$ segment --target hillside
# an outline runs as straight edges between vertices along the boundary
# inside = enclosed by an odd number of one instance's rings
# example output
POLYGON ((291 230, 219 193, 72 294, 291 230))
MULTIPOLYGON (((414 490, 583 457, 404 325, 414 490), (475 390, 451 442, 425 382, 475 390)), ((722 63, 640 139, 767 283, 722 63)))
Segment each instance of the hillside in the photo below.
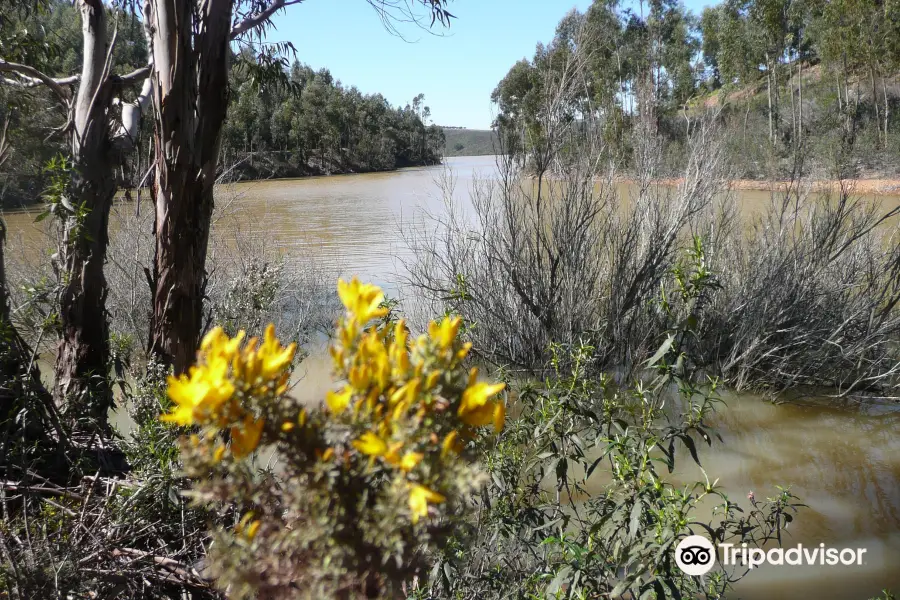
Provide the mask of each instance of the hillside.
POLYGON ((459 156, 471 156, 490 155, 496 153, 497 142, 495 133, 491 130, 462 129, 450 128, 443 128, 445 136, 445 143, 444 156, 448 157, 459 156))

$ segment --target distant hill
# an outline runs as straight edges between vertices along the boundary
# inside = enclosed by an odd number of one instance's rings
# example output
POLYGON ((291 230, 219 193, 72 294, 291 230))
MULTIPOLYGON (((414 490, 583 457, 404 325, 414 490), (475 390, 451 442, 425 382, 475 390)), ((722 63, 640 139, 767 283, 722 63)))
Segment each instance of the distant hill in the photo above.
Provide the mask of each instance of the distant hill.
POLYGON ((446 141, 444 155, 448 157, 459 156, 475 156, 496 154, 496 134, 491 130, 483 130, 443 127, 446 141))

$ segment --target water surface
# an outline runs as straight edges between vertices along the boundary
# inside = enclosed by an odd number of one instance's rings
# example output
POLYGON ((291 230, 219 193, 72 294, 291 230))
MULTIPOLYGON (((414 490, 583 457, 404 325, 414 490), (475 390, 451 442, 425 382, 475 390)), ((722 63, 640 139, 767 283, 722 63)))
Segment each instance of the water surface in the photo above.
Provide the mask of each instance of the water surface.
MULTIPOLYGON (((746 494, 752 490, 759 497, 775 494, 775 485, 789 486, 807 506, 792 525, 785 544, 826 545, 867 548, 865 564, 858 567, 772 567, 755 570, 739 584, 735 596, 755 599, 782 598, 863 599, 878 594, 884 586, 900 591, 900 412, 894 404, 866 404, 810 398, 787 404, 773 404, 753 394, 731 395, 715 420, 725 443, 701 451, 700 459, 710 479, 718 478, 732 497, 746 506, 746 494)), ((267 244, 282 249, 286 257, 313 258, 345 276, 356 274, 396 293, 408 252, 400 234, 426 226, 421 212, 441 213, 443 206, 436 180, 442 167, 404 169, 398 172, 242 183, 220 190, 218 202, 239 204, 243 228, 267 244)), ((460 157, 446 160, 457 176, 454 197, 464 210, 468 205, 468 190, 475 177, 490 177, 495 170, 492 157, 460 157)), ((331 384, 328 359, 314 354, 300 367, 303 378, 296 393, 311 400, 321 398, 331 384)), ((38 230, 31 225, 33 213, 6 214, 11 251, 41 242, 38 230)), ((758 211, 770 200, 768 192, 744 191, 735 196, 743 211, 758 211)), ((698 468, 688 468, 682 477, 703 477, 698 468)), ((899 203, 900 198, 883 198, 884 204, 899 203)))

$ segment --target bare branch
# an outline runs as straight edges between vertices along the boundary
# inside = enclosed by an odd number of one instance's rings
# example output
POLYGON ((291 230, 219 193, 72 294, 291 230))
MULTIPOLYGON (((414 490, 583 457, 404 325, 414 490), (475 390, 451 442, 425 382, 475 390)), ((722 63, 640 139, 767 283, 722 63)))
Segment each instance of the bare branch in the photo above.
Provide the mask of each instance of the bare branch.
MULTIPOLYGON (((63 86, 73 83, 78 80, 77 76, 69 77, 61 79, 55 79, 28 65, 24 65, 10 62, 0 58, 0 72, 10 72, 18 75, 24 79, 23 87, 33 87, 40 84, 45 85, 55 92, 60 99, 67 102, 71 97, 71 91, 63 86)), ((4 79, 5 82, 12 83, 12 80, 4 79)))
POLYGON ((304 0, 273 0, 266 8, 259 12, 248 16, 233 27, 230 34, 230 38, 234 39, 265 22, 279 10, 292 5, 299 4, 304 0))
POLYGON ((115 76, 116 83, 125 84, 132 84, 141 82, 149 77, 151 73, 151 65, 147 65, 147 66, 137 69, 127 74, 115 76))
MULTIPOLYGON (((113 137, 114 143, 120 146, 124 150, 129 150, 133 147, 137 137, 142 116, 146 111, 150 102, 152 90, 152 80, 148 77, 144 79, 141 92, 134 102, 122 105, 121 124, 118 130, 113 137)), ((118 98, 113 103, 119 103, 118 98)), ((145 69, 149 72, 149 66, 145 69)))

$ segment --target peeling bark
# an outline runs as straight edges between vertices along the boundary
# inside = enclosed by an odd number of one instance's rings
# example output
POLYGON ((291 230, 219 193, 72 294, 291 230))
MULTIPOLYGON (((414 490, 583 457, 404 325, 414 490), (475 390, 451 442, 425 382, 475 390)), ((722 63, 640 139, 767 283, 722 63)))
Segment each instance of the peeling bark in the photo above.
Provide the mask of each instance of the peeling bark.
POLYGON ((206 280, 205 266, 220 140, 228 103, 228 66, 232 0, 208 0, 195 15, 192 0, 155 0, 146 2, 146 15, 151 28, 151 50, 153 57, 156 168, 152 188, 156 209, 155 229, 156 243, 153 278, 153 305, 148 349, 162 361, 173 366, 176 373, 184 373, 193 361, 202 327, 202 309, 206 280))
POLYGON ((115 167, 108 123, 108 113, 112 100, 112 89, 107 76, 110 43, 107 38, 106 11, 102 4, 80 0, 84 54, 80 83, 73 109, 73 170, 69 201, 71 206, 66 208, 63 239, 55 266, 62 273, 59 303, 62 335, 58 346, 53 395, 58 405, 64 405, 79 418, 86 417, 105 430, 112 399, 108 378, 109 336, 106 308, 107 285, 103 270, 108 242, 108 221, 113 198, 116 190, 115 167))

